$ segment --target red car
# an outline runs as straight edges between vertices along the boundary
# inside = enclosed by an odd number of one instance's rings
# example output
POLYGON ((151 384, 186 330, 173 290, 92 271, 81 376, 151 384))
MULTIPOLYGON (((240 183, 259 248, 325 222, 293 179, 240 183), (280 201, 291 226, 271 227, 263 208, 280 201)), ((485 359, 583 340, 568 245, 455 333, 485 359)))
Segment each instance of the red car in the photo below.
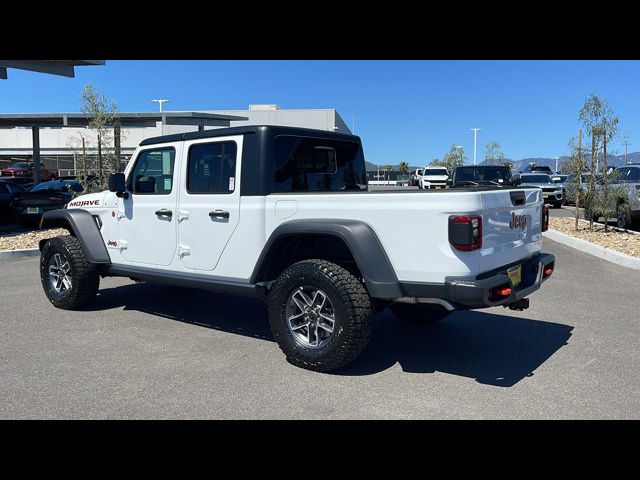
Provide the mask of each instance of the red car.
MULTIPOLYGON (((8 167, 0 170, 0 177, 33 177, 33 162, 17 162, 12 164, 8 167)), ((47 181, 56 179, 56 173, 45 168, 43 162, 40 165, 40 181, 47 181)))

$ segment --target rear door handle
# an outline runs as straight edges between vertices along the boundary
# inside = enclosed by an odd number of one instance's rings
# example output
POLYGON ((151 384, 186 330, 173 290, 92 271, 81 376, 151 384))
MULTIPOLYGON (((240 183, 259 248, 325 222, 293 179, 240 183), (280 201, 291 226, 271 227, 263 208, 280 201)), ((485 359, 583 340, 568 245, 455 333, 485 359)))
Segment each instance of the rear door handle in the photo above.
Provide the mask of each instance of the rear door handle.
POLYGON ((160 216, 172 217, 172 211, 167 209, 160 209, 155 212, 155 215, 160 216))
POLYGON ((209 216, 212 218, 224 218, 228 219, 229 217, 229 212, 227 211, 219 210, 209 211, 209 216))

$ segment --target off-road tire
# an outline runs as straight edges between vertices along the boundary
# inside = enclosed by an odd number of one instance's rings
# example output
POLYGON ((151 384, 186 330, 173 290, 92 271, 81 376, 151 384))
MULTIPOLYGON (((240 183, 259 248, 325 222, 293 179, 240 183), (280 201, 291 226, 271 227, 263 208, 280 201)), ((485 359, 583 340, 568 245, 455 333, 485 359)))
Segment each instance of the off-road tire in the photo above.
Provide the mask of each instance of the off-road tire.
POLYGON ((41 282, 45 293, 50 302, 57 308, 68 310, 79 309, 91 302, 95 297, 98 291, 100 278, 94 265, 88 261, 78 239, 72 236, 68 235, 54 238, 46 242, 42 250, 40 262, 40 270, 41 282), (61 293, 56 292, 50 281, 49 272, 50 260, 57 252, 63 259, 69 262, 71 277, 71 288, 61 293))
POLYGON ((353 361, 364 351, 371 337, 373 308, 371 299, 362 282, 342 267, 326 260, 312 259, 298 262, 288 267, 275 281, 269 293, 269 319, 271 330, 276 341, 290 363, 305 369, 322 372, 339 369, 353 361), (286 305, 291 295, 302 286, 310 286, 320 289, 327 295, 333 306, 335 313, 335 322, 331 336, 326 345, 315 348, 306 347, 297 342, 287 323, 286 312, 286 305))
POLYGON ((398 318, 404 322, 412 324, 422 324, 426 325, 436 323, 442 320, 448 316, 450 312, 440 305, 434 304, 414 304, 394 303, 389 308, 398 318))

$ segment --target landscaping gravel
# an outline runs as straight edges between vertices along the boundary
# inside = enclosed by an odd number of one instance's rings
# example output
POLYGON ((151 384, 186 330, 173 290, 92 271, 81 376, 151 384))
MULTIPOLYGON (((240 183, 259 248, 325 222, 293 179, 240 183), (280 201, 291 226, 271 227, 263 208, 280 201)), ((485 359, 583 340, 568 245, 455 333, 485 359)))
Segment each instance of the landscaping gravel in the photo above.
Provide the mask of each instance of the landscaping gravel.
POLYGON ((584 240, 636 257, 640 257, 640 235, 611 229, 605 233, 603 224, 594 224, 594 228, 593 232, 589 231, 589 221, 579 220, 579 228, 577 232, 575 229, 575 219, 571 218, 550 218, 550 228, 571 236, 584 240))
POLYGON ((18 234, 12 234, 0 236, 0 251, 8 251, 35 248, 38 248, 38 244, 40 240, 59 236, 67 235, 70 233, 65 229, 48 229, 44 230, 38 230, 30 232, 18 234))

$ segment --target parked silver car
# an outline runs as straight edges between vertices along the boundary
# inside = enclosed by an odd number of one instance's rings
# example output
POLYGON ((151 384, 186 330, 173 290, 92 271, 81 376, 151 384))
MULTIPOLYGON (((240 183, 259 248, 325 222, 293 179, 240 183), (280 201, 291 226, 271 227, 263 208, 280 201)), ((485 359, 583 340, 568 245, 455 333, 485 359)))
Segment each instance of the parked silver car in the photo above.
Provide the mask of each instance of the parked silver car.
POLYGON ((560 208, 564 202, 563 185, 553 183, 550 176, 551 175, 539 173, 524 173, 520 175, 521 185, 527 187, 537 187, 542 189, 544 202, 552 205, 556 208, 560 208))

